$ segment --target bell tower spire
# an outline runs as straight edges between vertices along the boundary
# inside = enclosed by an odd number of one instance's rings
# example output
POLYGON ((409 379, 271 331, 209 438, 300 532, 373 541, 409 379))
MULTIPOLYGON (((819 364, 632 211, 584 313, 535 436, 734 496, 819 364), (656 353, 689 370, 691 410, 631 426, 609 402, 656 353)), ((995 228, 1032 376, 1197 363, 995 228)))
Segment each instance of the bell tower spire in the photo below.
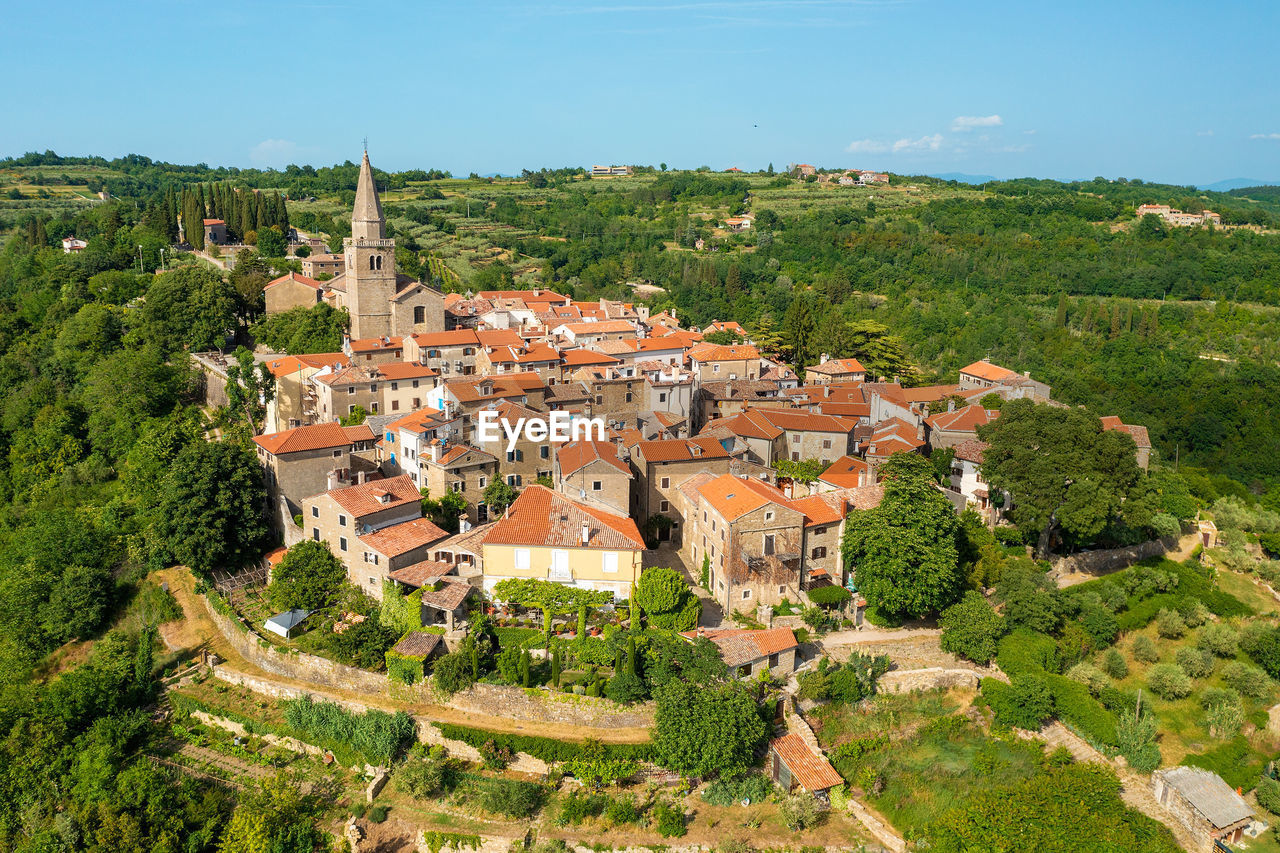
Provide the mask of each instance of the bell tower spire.
POLYGON ((352 236, 344 240, 346 303, 351 319, 351 337, 355 339, 388 336, 393 332, 391 301, 396 293, 395 240, 385 237, 385 221, 373 177, 367 149, 363 155, 352 214, 351 226, 352 236))
POLYGON ((352 236, 359 239, 382 239, 385 235, 385 221, 373 176, 367 149, 363 155, 358 181, 352 217, 352 236))

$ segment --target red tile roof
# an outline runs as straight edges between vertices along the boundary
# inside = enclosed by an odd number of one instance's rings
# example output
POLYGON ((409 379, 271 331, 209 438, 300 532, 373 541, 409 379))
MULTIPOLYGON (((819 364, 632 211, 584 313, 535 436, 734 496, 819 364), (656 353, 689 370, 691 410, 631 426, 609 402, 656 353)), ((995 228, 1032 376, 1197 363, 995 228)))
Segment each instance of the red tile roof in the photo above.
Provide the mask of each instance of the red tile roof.
POLYGON ((399 380, 434 377, 438 375, 437 371, 427 366, 412 362, 394 362, 378 365, 378 373, 386 380, 399 380))
POLYGON ((454 571, 455 567, 454 563, 426 560, 388 572, 388 577, 399 582, 418 588, 454 571))
POLYGON ((788 769, 794 781, 801 787, 810 793, 829 789, 842 784, 844 780, 824 756, 815 753, 798 733, 793 732, 776 739, 770 743, 770 749, 774 752, 788 769))
MULTIPOLYGON (((753 346, 744 344, 730 345, 719 345, 707 343, 698 343, 690 348, 687 354, 690 360, 701 362, 722 361, 743 361, 758 360, 760 356, 758 350, 753 346)), ((674 334, 666 337, 674 337, 674 334)))
POLYGON ((865 374, 865 367, 855 358, 847 358, 843 359, 830 359, 823 363, 806 368, 806 372, 812 372, 835 375, 839 374, 860 373, 865 374))
POLYGON ((327 492, 328 496, 357 519, 387 509, 399 507, 414 502, 421 501, 421 494, 407 474, 395 477, 337 489, 327 492))
POLYGON ((513 329, 482 329, 476 331, 476 337, 480 345, 488 347, 507 346, 520 346, 523 341, 518 332, 513 329))
POLYGON ((603 461, 630 477, 632 473, 628 465, 618 457, 618 446, 610 442, 600 441, 581 441, 564 445, 557 453, 561 477, 566 478, 595 461, 603 461))
POLYGON ((834 462, 819 476, 820 480, 840 488, 856 488, 874 479, 870 473, 870 466, 865 461, 845 454, 834 462))
POLYGON ((726 666, 733 668, 797 647, 798 642, 791 628, 777 627, 763 630, 730 628, 712 629, 698 629, 684 632, 680 635, 691 640, 704 637, 717 645, 726 666))
POLYGON ((371 352, 381 350, 401 349, 402 344, 402 337, 390 337, 385 339, 381 337, 373 337, 364 339, 350 340, 350 347, 352 352, 371 352))
POLYGON ((422 348, 461 346, 479 346, 479 340, 475 331, 468 329, 461 329, 457 330, 428 333, 420 333, 410 336, 422 348))
POLYGON ((635 332, 637 327, 631 322, 624 320, 606 320, 600 321, 562 324, 565 329, 575 335, 608 334, 635 332))
POLYGON ((349 364, 349 360, 344 352, 293 356, 285 356, 265 362, 272 375, 277 378, 307 369, 316 370, 326 366, 338 365, 345 366, 349 364))
POLYGON ((475 589, 472 585, 463 579, 444 577, 439 579, 439 588, 423 588, 421 601, 423 605, 430 606, 443 611, 452 611, 461 606, 475 589))
POLYGON ((639 441, 637 446, 647 462, 663 462, 702 459, 726 458, 729 454, 717 439, 706 438, 658 440, 654 441, 639 441))
POLYGON ((383 528, 372 533, 358 537, 361 542, 371 549, 390 558, 396 557, 418 548, 446 538, 450 535, 425 517, 383 528))
POLYGON ((568 367, 577 367, 590 365, 619 364, 621 359, 601 352, 584 349, 568 349, 561 352, 560 358, 563 364, 568 367))
POLYGON ((972 404, 953 411, 942 412, 929 418, 927 422, 932 429, 941 431, 962 432, 975 432, 978 426, 987 424, 999 416, 999 410, 985 410, 980 404, 972 404))
POLYGON ((807 527, 839 523, 845 516, 844 498, 838 494, 831 493, 820 495, 813 495, 791 501, 791 505, 805 514, 807 527))
POLYGON ((273 280, 264 286, 264 290, 285 282, 295 282, 301 284, 316 290, 320 290, 323 286, 322 283, 310 278, 295 272, 290 272, 273 280))
POLYGON ((752 408, 775 426, 781 429, 792 431, 830 432, 848 434, 859 424, 855 419, 791 409, 773 408, 765 406, 757 406, 752 408))
POLYGON ((989 445, 987 443, 974 439, 961 442, 954 447, 954 458, 979 464, 983 462, 984 453, 989 445))
POLYGON ((1016 372, 989 362, 985 360, 980 360, 960 369, 962 375, 968 374, 987 381, 998 381, 1017 376, 1016 372))
POLYGON ((645 546, 634 519, 618 516, 573 501, 540 485, 527 486, 504 516, 495 523, 484 540, 484 544, 523 545, 620 550, 643 550, 645 546), (585 522, 588 530, 587 542, 583 543, 582 530, 585 522))
POLYGON ((335 422, 300 427, 293 429, 254 437, 254 442, 268 452, 277 456, 288 453, 343 447, 347 447, 358 441, 372 441, 374 437, 371 429, 365 425, 345 427, 335 422))
POLYGON ((699 489, 700 496, 725 519, 731 522, 766 505, 772 504, 803 512, 792 504, 780 490, 775 487, 751 478, 740 478, 731 474, 724 474, 708 482, 699 489))
POLYGON ((1116 430, 1126 432, 1132 437, 1139 448, 1148 448, 1152 447, 1146 426, 1136 425, 1127 425, 1121 422, 1120 418, 1116 416, 1106 416, 1101 418, 1103 430, 1116 430))

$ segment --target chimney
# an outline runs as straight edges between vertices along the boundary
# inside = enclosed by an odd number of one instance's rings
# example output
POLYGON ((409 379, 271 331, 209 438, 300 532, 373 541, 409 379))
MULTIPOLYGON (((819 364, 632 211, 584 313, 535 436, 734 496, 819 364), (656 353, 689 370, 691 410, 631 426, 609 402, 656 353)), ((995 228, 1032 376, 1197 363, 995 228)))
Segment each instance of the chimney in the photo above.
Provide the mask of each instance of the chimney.
POLYGON ((584 520, 581 529, 581 539, 582 545, 586 546, 589 542, 590 534, 590 530, 588 522, 584 520))
POLYGON ((429 445, 429 457, 432 462, 439 462, 439 452, 440 446, 438 441, 433 440, 429 445))
POLYGON ((1026 378, 1030 378, 1030 372, 1029 370, 1023 372, 1023 376, 1026 378))
POLYGON ((697 637, 700 638, 705 637, 705 627, 698 625, 696 632, 697 637))
POLYGON ((858 487, 860 488, 865 486, 866 482, 866 470, 864 469, 859 471, 858 478, 858 487))
POLYGON ((825 364, 830 358, 829 354, 823 352, 820 356, 819 364, 825 364))

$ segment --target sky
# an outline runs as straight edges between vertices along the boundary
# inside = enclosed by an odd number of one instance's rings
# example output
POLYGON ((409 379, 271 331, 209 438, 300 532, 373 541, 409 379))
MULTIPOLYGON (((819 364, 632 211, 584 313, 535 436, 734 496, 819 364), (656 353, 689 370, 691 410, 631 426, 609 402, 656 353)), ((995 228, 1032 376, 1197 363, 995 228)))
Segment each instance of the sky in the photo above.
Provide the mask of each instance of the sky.
POLYGON ((0 0, 0 15, 11 35, 0 52, 8 84, 0 108, 0 156, 49 149, 69 155, 136 153, 175 163, 266 167, 358 161, 364 137, 374 163, 382 169, 441 168, 459 175, 613 163, 747 169, 800 163, 907 173, 1059 178, 1124 177, 1198 185, 1239 177, 1280 182, 1280 91, 1274 69, 1280 3, 1264 0, 1213 3, 1147 0, 994 2, 975 0, 716 0, 378 2, 238 0, 107 3, 65 0, 56 7, 0 0))

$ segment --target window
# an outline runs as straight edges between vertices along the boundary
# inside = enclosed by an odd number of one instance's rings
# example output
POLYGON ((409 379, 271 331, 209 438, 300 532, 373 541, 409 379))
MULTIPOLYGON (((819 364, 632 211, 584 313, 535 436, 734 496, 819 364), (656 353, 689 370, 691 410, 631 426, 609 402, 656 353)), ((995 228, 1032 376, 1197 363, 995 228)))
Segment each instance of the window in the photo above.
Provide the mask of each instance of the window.
POLYGON ((664 392, 659 394, 659 402, 665 403, 667 400, 667 394, 664 392))
POLYGON ((526 548, 516 548, 513 553, 514 567, 517 570, 528 570, 530 566, 530 550, 526 548))
POLYGON ((796 462, 800 461, 800 454, 797 452, 793 452, 792 455, 792 461, 796 461, 796 462))
POLYGON ((319 516, 318 506, 311 506, 311 514, 313 518, 318 518, 319 516))
POLYGON ((513 487, 516 485, 515 480, 515 476, 510 474, 507 478, 507 484, 513 487))
POLYGON ((771 669, 777 667, 779 660, 779 655, 776 653, 770 655, 769 660, 769 666, 771 669))
POLYGON ((720 366, 719 364, 715 364, 714 366, 713 364, 713 374, 718 374, 720 371, 720 366))
POLYGON ((313 528, 312 532, 312 536, 313 540, 320 541, 320 532, 318 528, 313 528))
POLYGON ((736 373, 730 373, 729 375, 729 379, 732 380, 736 380, 738 377, 736 373))
POLYGON ((522 462, 524 458, 523 449, 518 449, 515 451, 516 455, 516 461, 522 462))
POLYGON ((816 536, 820 536, 826 534, 826 530, 825 526, 821 527, 818 527, 813 530, 812 535, 816 536))
POLYGON ((391 390, 394 391, 398 390, 398 382, 392 382, 391 385, 391 390))
POLYGON ((338 518, 340 526, 346 526, 347 522, 347 518, 345 515, 339 514, 338 518))
POLYGON ((765 555, 773 555, 775 551, 775 536, 772 534, 765 534, 763 538, 763 550, 765 555))
POLYGON ((347 541, 346 537, 340 537, 339 542, 339 546, 341 551, 347 551, 347 541))
POLYGON ((602 571, 606 573, 616 573, 618 569, 618 554, 615 552, 604 552, 602 555, 602 571))
POLYGON ((628 403, 632 402, 633 395, 629 390, 625 395, 625 399, 624 401, 628 403))
POLYGON ((478 478, 478 488, 482 489, 486 488, 487 484, 487 477, 482 476, 478 478))
POLYGON ((666 489, 670 487, 670 477, 664 477, 660 479, 660 488, 666 489))
POLYGON ((392 400, 391 407, 392 411, 399 411, 399 400, 392 400))
POLYGON ((749 588, 742 591, 742 600, 749 600, 751 597, 751 591, 749 588))
POLYGON ((824 439, 822 445, 823 449, 829 449, 832 447, 832 443, 830 439, 824 439))
POLYGON ((801 435, 798 433, 792 433, 791 440, 792 444, 801 442, 801 435))
POLYGON ((787 589, 785 585, 778 585, 778 594, 782 595, 786 593, 786 589, 787 589))
POLYGON ((347 389, 347 394, 351 395, 355 394, 355 387, 350 385, 347 389))
POLYGON ((827 550, 825 546, 817 546, 812 549, 812 559, 821 559, 827 557, 827 550))
MULTIPOLYGON (((592 491, 598 492, 602 490, 602 481, 592 481, 592 491)), ((667 502, 663 502, 664 504, 667 502)))
POLYGON ((377 383, 370 383, 369 389, 371 393, 376 393, 378 389, 377 383))
POLYGON ((665 512, 669 511, 670 505, 669 501, 664 500, 660 502, 660 511, 665 512))
POLYGON ((771 521, 774 517, 774 513, 771 509, 765 512, 764 517, 766 521, 771 521))
POLYGON ((597 405, 603 405, 603 396, 601 395, 596 395, 595 401, 597 405))
POLYGON ((716 521, 713 519, 711 522, 711 528, 714 533, 716 530, 716 521))
POLYGON ((509 450, 506 455, 507 455, 507 462, 514 462, 516 458, 516 452, 513 450, 509 450))
POLYGON ((334 451, 333 452, 333 458, 338 458, 342 455, 340 450, 336 450, 334 451))
POLYGON ((374 576, 370 576, 369 575, 368 580, 369 585, 374 586, 375 586, 377 581, 375 577, 374 576))
POLYGON ((540 458, 545 459, 549 459, 549 451, 550 449, 548 445, 542 445, 539 449, 539 454, 540 458))
POLYGON ((415 389, 419 387, 419 380, 415 379, 416 380, 412 380, 412 384, 411 387, 415 389))
POLYGON ((414 306, 414 324, 420 324, 425 323, 425 306, 414 306))

